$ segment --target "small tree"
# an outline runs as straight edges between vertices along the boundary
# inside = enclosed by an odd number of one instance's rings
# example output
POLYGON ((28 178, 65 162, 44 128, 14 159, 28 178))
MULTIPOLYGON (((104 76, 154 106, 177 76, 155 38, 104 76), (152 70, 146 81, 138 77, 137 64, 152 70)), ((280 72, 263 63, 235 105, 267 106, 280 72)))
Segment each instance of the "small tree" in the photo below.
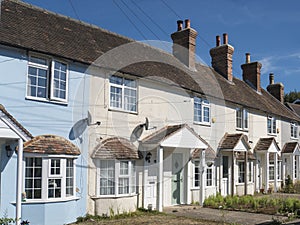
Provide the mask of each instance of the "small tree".
POLYGON ((300 92, 299 92, 296 90, 292 91, 288 92, 290 93, 285 94, 284 99, 285 102, 293 103, 295 100, 300 99, 300 92))

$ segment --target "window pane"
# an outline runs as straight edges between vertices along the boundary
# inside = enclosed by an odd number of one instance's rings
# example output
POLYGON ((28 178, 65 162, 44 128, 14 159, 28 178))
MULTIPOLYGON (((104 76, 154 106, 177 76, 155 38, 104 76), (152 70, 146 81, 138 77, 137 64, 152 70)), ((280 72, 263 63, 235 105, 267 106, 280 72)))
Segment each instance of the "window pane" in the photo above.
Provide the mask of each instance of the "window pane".
POLYGON ((25 161, 25 189, 26 195, 28 199, 39 199, 41 198, 41 194, 42 176, 41 178, 42 170, 42 159, 40 158, 26 158, 25 161))
POLYGON ((30 96, 35 97, 46 98, 46 93, 48 81, 47 76, 47 69, 43 69, 38 67, 38 66, 33 65, 29 65, 28 68, 27 90, 27 95, 30 96))
POLYGON ((101 160, 100 163, 100 195, 111 195, 115 194, 115 161, 113 160, 101 160))
POLYGON ((110 76, 110 80, 109 78, 110 82, 111 83, 121 85, 122 85, 123 79, 123 78, 116 76, 110 76))
POLYGON ((29 62, 36 63, 37 64, 46 65, 47 67, 47 60, 45 59, 32 56, 29 58, 29 62))
POLYGON ((54 63, 53 80, 52 95, 56 98, 58 98, 64 100, 66 99, 66 91, 67 81, 66 77, 67 69, 67 65, 63 63, 56 61, 52 62, 54 63))

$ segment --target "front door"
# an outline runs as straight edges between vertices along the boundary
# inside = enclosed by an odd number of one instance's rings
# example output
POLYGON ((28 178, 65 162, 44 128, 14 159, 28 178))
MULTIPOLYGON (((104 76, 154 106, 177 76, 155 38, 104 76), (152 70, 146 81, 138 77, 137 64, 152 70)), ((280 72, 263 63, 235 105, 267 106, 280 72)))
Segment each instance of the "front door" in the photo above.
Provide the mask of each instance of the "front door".
POLYGON ((223 174, 221 184, 221 195, 223 196, 227 196, 229 192, 229 186, 228 188, 229 184, 229 157, 227 156, 223 156, 222 159, 223 165, 222 163, 223 167, 222 174, 223 174))
POLYGON ((183 173, 183 157, 182 153, 173 153, 172 156, 172 204, 174 205, 183 203, 183 186, 184 182, 183 173))

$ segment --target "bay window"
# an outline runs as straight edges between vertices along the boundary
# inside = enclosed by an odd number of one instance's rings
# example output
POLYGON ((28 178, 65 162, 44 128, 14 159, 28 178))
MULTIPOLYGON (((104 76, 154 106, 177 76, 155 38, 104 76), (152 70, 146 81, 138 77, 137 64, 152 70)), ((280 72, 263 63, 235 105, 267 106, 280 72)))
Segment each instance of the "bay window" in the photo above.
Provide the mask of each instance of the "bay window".
POLYGON ((25 187, 26 197, 29 201, 32 200, 50 200, 48 199, 62 200, 66 199, 75 195, 75 187, 74 189, 75 178, 74 174, 75 172, 74 162, 74 158, 64 158, 30 157, 25 157, 25 187))
POLYGON ((120 160, 99 160, 99 180, 98 184, 99 186, 99 196, 111 196, 126 195, 135 194, 136 184, 135 167, 135 163, 132 161, 124 160, 118 161, 120 160))

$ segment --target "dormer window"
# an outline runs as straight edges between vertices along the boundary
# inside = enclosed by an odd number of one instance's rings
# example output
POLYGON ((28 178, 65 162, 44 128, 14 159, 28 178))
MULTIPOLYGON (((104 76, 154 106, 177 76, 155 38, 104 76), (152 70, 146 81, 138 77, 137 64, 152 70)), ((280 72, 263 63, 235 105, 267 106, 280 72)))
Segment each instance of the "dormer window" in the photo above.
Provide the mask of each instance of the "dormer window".
POLYGON ((297 134, 298 136, 298 127, 296 123, 291 123, 291 138, 297 139, 298 138, 297 134))
POLYGON ((210 125, 210 104, 208 100, 198 97, 194 97, 194 121, 197 123, 203 124, 210 125))
POLYGON ((241 108, 237 108, 236 111, 236 125, 237 129, 248 130, 248 113, 247 109, 241 108))
POLYGON ((268 116, 267 121, 267 130, 268 134, 275 135, 276 135, 277 131, 276 133, 277 130, 276 125, 276 118, 272 116, 268 116))

